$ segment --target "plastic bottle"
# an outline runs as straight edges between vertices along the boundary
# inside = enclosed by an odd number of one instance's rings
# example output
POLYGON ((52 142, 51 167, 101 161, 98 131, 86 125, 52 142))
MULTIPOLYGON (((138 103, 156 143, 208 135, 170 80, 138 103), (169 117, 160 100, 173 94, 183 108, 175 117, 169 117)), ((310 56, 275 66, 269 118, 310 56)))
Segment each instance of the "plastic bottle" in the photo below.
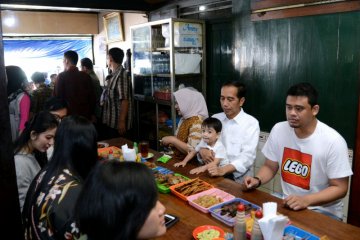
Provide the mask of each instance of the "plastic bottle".
POLYGON ((111 149, 110 148, 108 155, 108 160, 113 160, 114 158, 113 154, 113 150, 111 149))
POLYGON ((254 222, 252 229, 251 236, 251 240, 263 240, 263 236, 260 228, 258 220, 259 221, 263 216, 262 212, 261 210, 257 210, 255 213, 254 222))
POLYGON ((133 147, 135 149, 135 153, 138 154, 138 146, 137 142, 134 142, 133 147))
POLYGON ((237 213, 235 219, 234 231, 233 236, 234 234, 234 240, 246 240, 246 231, 245 212, 245 207, 243 204, 239 204, 237 207, 237 213))

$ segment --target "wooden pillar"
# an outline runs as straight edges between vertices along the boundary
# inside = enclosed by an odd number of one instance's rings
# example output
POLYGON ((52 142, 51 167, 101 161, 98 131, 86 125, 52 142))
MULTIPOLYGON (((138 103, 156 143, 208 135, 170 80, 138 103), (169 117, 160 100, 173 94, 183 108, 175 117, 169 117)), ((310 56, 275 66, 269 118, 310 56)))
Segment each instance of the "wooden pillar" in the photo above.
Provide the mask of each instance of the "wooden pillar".
POLYGON ((360 226, 360 196, 357 191, 360 189, 360 95, 359 98, 358 102, 357 123, 356 136, 355 151, 353 161, 353 169, 354 175, 352 176, 352 180, 350 190, 350 194, 348 216, 348 220, 347 218, 348 223, 352 224, 353 225, 360 226))
MULTIPOLYGON (((4 53, 2 37, 2 31, 1 20, 0 23, 0 95, 0 239, 24 239, 20 210, 16 180, 16 176, 13 152, 13 145, 11 139, 9 113, 6 89, 7 89, 5 68, 4 61, 4 53)), ((1 18, 1 11, 0 13, 0 20, 1 18)))

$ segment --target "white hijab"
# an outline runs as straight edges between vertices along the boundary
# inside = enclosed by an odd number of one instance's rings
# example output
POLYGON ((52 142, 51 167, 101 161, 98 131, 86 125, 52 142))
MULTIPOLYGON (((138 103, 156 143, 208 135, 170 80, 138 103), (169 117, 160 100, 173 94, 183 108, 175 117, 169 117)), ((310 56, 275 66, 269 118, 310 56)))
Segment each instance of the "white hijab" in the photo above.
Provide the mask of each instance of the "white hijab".
POLYGON ((207 118, 208 116, 208 111, 206 103, 204 98, 202 94, 195 89, 193 88, 182 88, 175 92, 174 93, 175 98, 179 106, 181 114, 184 119, 187 119, 194 116, 200 116, 203 118, 207 118))

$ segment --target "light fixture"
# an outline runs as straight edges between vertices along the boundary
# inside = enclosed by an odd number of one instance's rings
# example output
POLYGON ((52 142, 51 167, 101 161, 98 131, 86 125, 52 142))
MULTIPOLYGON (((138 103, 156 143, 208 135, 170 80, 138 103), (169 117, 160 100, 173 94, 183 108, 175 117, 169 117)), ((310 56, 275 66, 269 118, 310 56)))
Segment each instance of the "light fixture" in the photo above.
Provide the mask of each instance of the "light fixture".
POLYGON ((10 15, 6 17, 4 17, 3 21, 4 25, 10 28, 15 26, 16 22, 16 20, 14 16, 10 15))
POLYGON ((199 7, 199 11, 205 11, 206 7, 205 5, 200 5, 199 7))

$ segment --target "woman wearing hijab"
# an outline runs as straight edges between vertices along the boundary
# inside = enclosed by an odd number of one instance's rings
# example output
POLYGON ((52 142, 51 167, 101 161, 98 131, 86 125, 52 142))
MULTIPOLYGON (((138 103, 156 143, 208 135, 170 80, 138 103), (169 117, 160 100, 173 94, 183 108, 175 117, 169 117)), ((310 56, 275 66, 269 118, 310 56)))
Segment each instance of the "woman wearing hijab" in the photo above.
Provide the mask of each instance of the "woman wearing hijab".
POLYGON ((175 108, 178 113, 181 117, 178 127, 175 133, 176 136, 167 136, 162 138, 162 144, 165 146, 169 146, 173 147, 174 154, 173 158, 180 160, 184 159, 188 152, 193 149, 197 146, 201 139, 201 125, 203 120, 208 117, 208 112, 206 103, 204 98, 202 94, 195 89, 191 88, 183 88, 173 93, 176 101, 175 108))

